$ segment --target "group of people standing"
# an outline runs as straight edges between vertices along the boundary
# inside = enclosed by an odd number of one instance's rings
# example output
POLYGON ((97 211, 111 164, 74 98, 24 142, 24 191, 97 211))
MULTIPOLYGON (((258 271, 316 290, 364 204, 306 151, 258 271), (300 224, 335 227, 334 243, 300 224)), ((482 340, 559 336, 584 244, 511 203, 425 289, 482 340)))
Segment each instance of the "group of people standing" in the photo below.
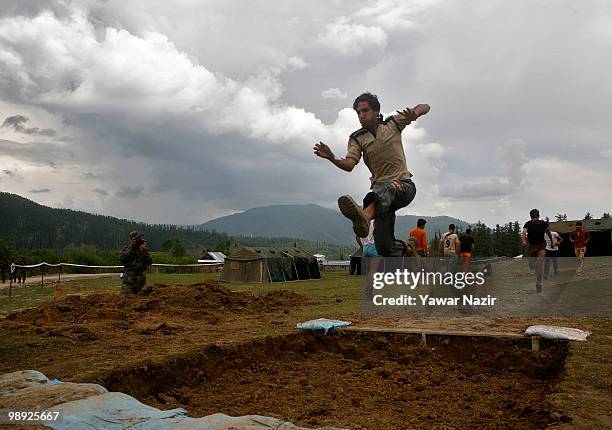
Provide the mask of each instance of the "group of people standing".
MULTIPOLYGON (((448 227, 448 231, 441 236, 438 251, 438 255, 448 258, 449 266, 455 268, 458 258, 461 258, 461 270, 465 272, 469 270, 471 260, 475 246, 475 241, 471 234, 472 230, 470 228, 466 229, 464 233, 459 236, 456 232, 456 225, 451 223, 448 227)), ((409 235, 405 243, 405 256, 413 256, 426 257, 430 255, 428 247, 427 233, 425 229, 426 221, 424 218, 418 219, 416 228, 410 231, 409 235)), ((379 256, 376 246, 374 236, 374 221, 372 220, 369 225, 369 231, 367 236, 362 238, 356 235, 356 242, 361 249, 363 257, 374 257, 379 256)))
MULTIPOLYGON (((468 227, 464 233, 459 236, 456 232, 456 226, 452 222, 448 227, 448 231, 441 236, 439 241, 437 254, 447 258, 449 262, 448 268, 454 270, 458 258, 461 258, 461 271, 468 272, 475 247, 475 241, 472 235, 472 230, 468 227)), ((416 228, 409 232, 409 240, 413 237, 416 241, 416 254, 422 257, 430 256, 430 252, 428 246, 427 234, 425 230, 426 220, 422 218, 418 219, 416 228)))
POLYGON ((27 260, 23 255, 17 264, 14 257, 3 259, 0 263, 0 272, 3 285, 8 278, 10 283, 25 283, 26 277, 26 270, 27 260))

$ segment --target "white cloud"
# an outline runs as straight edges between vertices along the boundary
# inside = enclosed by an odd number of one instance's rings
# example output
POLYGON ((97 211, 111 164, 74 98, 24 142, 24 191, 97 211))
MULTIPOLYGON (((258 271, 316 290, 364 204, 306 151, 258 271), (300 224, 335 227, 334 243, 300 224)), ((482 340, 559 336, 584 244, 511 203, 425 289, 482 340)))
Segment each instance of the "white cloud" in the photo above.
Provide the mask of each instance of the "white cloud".
MULTIPOLYGON (((327 129, 314 115, 300 108, 272 104, 280 95, 275 77, 268 74, 256 81, 259 88, 248 81, 241 83, 222 76, 217 76, 182 53, 164 35, 154 32, 147 32, 140 37, 123 30, 107 28, 101 41, 97 40, 93 27, 82 14, 76 13, 62 21, 48 12, 32 19, 24 17, 0 20, 0 36, 6 49, 23 50, 21 71, 25 73, 28 79, 18 83, 26 92, 22 100, 73 113, 121 114, 139 117, 149 114, 189 114, 204 127, 219 132, 238 132, 244 135, 274 142, 294 142, 312 134, 326 136, 327 129)), ((288 62, 294 66, 305 66, 296 56, 288 62)))
POLYGON ((342 91, 337 88, 331 88, 324 90, 321 92, 321 96, 325 99, 345 99, 347 98, 347 94, 342 92, 342 91))
POLYGON ((287 66, 288 66, 290 70, 297 70, 306 68, 309 64, 305 62, 303 58, 292 56, 287 59, 287 66))
POLYGON ((368 6, 364 7, 355 13, 355 16, 361 18, 368 20, 374 20, 386 29, 394 30, 396 29, 409 30, 419 25, 418 19, 418 15, 429 8, 438 4, 442 0, 378 0, 373 2, 368 6))
POLYGON ((432 159, 438 159, 442 158, 445 154, 445 149, 441 144, 437 143, 422 143, 417 145, 416 144, 416 148, 425 158, 432 159))
POLYGON ((343 56, 358 56, 371 51, 384 51, 388 41, 388 37, 384 30, 378 26, 369 26, 352 23, 346 18, 340 18, 334 22, 326 25, 325 31, 318 37, 318 45, 325 49, 334 51, 343 56))

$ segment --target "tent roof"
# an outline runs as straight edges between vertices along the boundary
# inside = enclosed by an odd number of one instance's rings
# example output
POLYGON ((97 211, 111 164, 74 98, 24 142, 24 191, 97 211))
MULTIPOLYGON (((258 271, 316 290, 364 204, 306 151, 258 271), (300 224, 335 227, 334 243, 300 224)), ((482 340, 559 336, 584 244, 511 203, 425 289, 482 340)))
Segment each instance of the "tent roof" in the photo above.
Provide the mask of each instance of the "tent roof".
POLYGON ((277 248, 273 247, 242 247, 233 251, 230 255, 226 257, 228 259, 249 261, 262 259, 267 258, 287 258, 287 255, 277 248))
POLYGON ((315 258, 315 256, 302 249, 298 247, 281 247, 280 250, 286 254, 293 257, 315 258))
POLYGON ((559 233, 569 233, 575 229, 575 223, 582 220, 583 226, 586 230, 591 231, 612 230, 612 218, 602 218, 600 219, 578 220, 550 222, 549 226, 551 231, 555 231, 559 233))

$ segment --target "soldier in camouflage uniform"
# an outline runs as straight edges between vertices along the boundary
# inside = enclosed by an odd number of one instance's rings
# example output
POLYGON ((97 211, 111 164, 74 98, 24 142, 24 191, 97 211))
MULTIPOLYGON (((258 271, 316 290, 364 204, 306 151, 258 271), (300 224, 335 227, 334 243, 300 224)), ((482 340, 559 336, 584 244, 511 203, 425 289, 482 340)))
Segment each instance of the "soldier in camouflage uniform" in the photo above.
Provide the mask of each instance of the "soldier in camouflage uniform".
POLYGON ((152 258, 148 252, 146 239, 145 241, 142 235, 133 230, 129 235, 130 239, 130 245, 125 247, 122 251, 120 258, 121 262, 124 266, 124 273, 122 281, 122 285, 121 294, 136 294, 146 285, 146 270, 152 263, 152 258))

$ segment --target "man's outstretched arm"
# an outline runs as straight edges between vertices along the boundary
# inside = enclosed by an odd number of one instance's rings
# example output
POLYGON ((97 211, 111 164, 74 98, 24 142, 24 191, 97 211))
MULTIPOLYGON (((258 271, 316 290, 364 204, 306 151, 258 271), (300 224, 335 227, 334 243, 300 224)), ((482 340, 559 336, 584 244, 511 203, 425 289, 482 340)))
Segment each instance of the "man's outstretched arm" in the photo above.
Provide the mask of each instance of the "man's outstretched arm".
POLYGON ((330 161, 339 168, 348 172, 351 172, 357 163, 357 161, 351 158, 341 159, 337 159, 331 150, 328 145, 327 145, 322 142, 317 143, 313 149, 315 154, 320 157, 326 159, 330 161))
POLYGON ((407 108, 401 111, 399 110, 396 111, 398 115, 394 115, 394 117, 398 123, 402 126, 402 128, 414 121, 420 117, 426 114, 430 111, 430 106, 427 104, 419 104, 412 108, 407 108))

